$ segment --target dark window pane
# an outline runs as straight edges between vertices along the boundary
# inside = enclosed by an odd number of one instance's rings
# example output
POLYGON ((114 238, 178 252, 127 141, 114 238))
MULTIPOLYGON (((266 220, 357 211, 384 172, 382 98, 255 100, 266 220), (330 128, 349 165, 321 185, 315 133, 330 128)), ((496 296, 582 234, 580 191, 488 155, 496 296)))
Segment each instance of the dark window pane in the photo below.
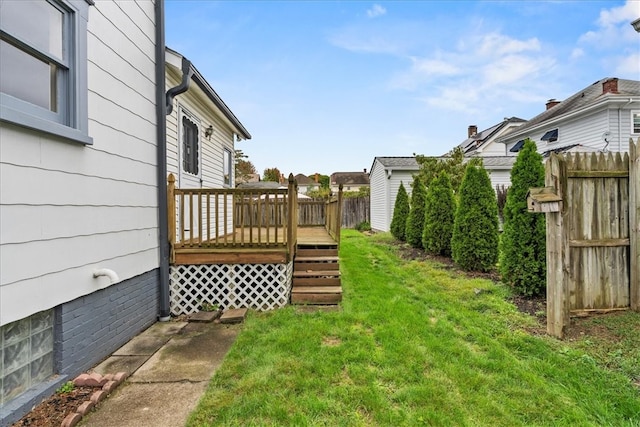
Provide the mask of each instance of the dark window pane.
POLYGON ((184 115, 182 119, 183 129, 183 150, 182 154, 183 158, 183 167, 184 171, 195 175, 199 174, 199 160, 198 137, 198 126, 184 115))

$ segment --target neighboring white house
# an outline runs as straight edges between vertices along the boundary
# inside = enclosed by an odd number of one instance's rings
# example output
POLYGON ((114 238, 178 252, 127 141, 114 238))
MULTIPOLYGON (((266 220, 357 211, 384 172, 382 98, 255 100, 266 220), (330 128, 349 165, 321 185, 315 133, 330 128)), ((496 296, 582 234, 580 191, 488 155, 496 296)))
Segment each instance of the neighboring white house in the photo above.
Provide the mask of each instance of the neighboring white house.
MULTIPOLYGON (((174 50, 166 48, 166 88, 169 94, 167 113, 167 172, 175 175, 177 188, 234 188, 236 184, 234 180, 235 141, 247 140, 252 137, 239 120, 191 62, 174 50)), ((232 203, 229 195, 227 227, 232 228, 232 203)), ((197 217, 193 232, 195 237, 198 229, 197 217)), ((224 224, 217 224, 222 231, 224 224)))
POLYGON ((505 144, 509 155, 516 156, 525 139, 529 138, 536 142, 540 154, 547 155, 551 152, 584 151, 628 151, 628 143, 630 138, 640 137, 640 81, 611 78, 604 78, 579 91, 563 101, 550 100, 546 105, 546 110, 510 133, 498 139, 498 142, 505 144))
MULTIPOLYGON (((410 195, 414 175, 419 172, 420 167, 415 157, 375 157, 371 168, 370 183, 370 194, 371 226, 374 231, 389 231, 398 190, 402 181, 406 191, 410 195)), ((483 165, 489 175, 494 191, 497 186, 510 186, 510 172, 516 157, 498 156, 482 156, 483 165)), ((465 157, 465 162, 474 157, 465 157)))
POLYGON ((157 46, 157 40, 163 40, 162 1, 130 1, 54 0, 35 2, 1 0, 0 23, 0 351, 0 426, 16 421, 42 397, 49 395, 63 382, 93 366, 162 315, 160 225, 163 214, 159 204, 164 190, 157 171, 164 171, 160 147, 164 132, 164 108, 158 108, 164 96, 164 78, 155 65, 164 63, 164 46, 157 46))
POLYGON ((411 194, 411 184, 413 181, 413 175, 419 171, 419 166, 415 157, 375 157, 370 170, 370 206, 371 226, 374 231, 389 231, 390 224, 392 219, 396 196, 402 182, 408 194, 411 194))
POLYGON ((496 143, 496 140, 502 136, 512 131, 527 121, 516 117, 506 118, 501 122, 478 133, 476 124, 468 126, 468 136, 466 140, 462 142, 459 146, 463 151, 465 156, 479 156, 483 157, 492 156, 504 156, 508 155, 504 144, 496 143))

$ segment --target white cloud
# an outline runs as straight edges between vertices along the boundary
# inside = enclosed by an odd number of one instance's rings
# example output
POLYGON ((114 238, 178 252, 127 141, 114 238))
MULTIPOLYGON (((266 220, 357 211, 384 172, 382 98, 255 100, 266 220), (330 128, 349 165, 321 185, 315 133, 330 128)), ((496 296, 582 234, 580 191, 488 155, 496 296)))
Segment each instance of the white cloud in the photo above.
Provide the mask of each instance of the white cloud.
POLYGON ((640 76, 640 53, 636 52, 623 57, 618 59, 618 63, 616 69, 616 75, 623 76, 628 76, 629 78, 636 79, 640 76))
POLYGON ((579 43, 591 45, 597 48, 607 48, 620 46, 623 42, 637 40, 637 35, 630 23, 634 20, 640 17, 640 1, 636 0, 627 0, 625 5, 608 9, 601 10, 599 17, 596 23, 596 28, 585 33, 579 38, 579 43))
POLYGON ((570 59, 574 60, 583 57, 585 54, 584 50, 580 48, 574 48, 571 53, 570 58, 570 59))
POLYGON ((429 59, 411 58, 413 63, 412 68, 412 72, 419 73, 426 75, 437 75, 450 76, 460 74, 461 72, 460 68, 455 64, 439 59, 429 59))
POLYGON ((382 6, 378 4, 374 4, 371 9, 368 9, 366 13, 369 18, 375 18, 386 14, 386 9, 382 6))
POLYGON ((477 52, 481 55, 494 56, 492 57, 529 51, 541 51, 540 43, 537 38, 533 38, 526 40, 519 40, 497 33, 492 33, 486 35, 481 38, 481 42, 477 52))

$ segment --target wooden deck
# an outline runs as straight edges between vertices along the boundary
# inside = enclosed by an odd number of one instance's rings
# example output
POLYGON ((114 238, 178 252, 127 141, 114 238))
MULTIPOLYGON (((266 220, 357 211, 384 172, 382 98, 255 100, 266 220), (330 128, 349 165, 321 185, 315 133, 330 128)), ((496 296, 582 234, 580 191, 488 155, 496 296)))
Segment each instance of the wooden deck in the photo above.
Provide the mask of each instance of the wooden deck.
MULTIPOLYGON (((174 259, 173 264, 179 265, 196 264, 223 264, 284 263, 292 260, 294 256, 290 252, 285 238, 286 230, 281 229, 277 231, 255 227, 239 229, 234 235, 228 235, 220 238, 209 246, 206 241, 200 241, 195 239, 187 240, 174 249, 174 259)), ((324 226, 313 226, 309 227, 297 227, 297 246, 316 246, 337 245, 336 241, 330 236, 324 226)))

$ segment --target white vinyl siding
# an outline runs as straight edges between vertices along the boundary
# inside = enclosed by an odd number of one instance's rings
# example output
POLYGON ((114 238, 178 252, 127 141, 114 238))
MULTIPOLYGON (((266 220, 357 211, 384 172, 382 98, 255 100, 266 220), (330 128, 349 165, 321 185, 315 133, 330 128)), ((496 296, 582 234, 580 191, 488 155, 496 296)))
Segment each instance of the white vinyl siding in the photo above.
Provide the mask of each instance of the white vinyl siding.
POLYGON ((387 198, 388 188, 385 167, 376 159, 370 173, 370 207, 371 225, 372 229, 382 231, 388 231, 387 218, 388 217, 386 200, 387 198))
POLYGON ((113 269, 123 281, 159 267, 158 239, 156 156, 157 139, 155 99, 154 3, 145 1, 122 2, 98 2, 89 9, 88 30, 88 130, 93 142, 91 146, 64 143, 62 139, 8 124, 0 124, 0 143, 3 149, 0 164, 0 326, 12 322, 94 292, 111 284, 107 277, 93 278, 93 270, 99 268, 113 269))
MULTIPOLYGON (((192 79, 188 90, 173 99, 173 112, 167 116, 167 167, 168 173, 173 173, 179 180, 176 185, 185 188, 220 188, 229 187, 225 184, 223 166, 224 150, 230 151, 233 162, 234 144, 234 132, 221 118, 221 113, 192 79), (180 175, 178 138, 180 134, 177 126, 179 113, 181 109, 188 111, 191 116, 200 123, 200 164, 199 183, 186 179, 180 175), (211 137, 205 137, 205 132, 203 131, 212 125, 213 131, 211 137)), ((181 76, 174 68, 166 66, 166 89, 179 85, 181 81, 181 76)), ((227 231, 233 228, 232 201, 229 197, 227 213, 227 231)), ((224 233, 224 224, 218 224, 219 233, 224 233)), ((220 208, 220 216, 223 216, 222 200, 220 208)), ((203 212, 202 222, 207 214, 203 212)), ((214 218, 213 211, 210 217, 214 218)))

